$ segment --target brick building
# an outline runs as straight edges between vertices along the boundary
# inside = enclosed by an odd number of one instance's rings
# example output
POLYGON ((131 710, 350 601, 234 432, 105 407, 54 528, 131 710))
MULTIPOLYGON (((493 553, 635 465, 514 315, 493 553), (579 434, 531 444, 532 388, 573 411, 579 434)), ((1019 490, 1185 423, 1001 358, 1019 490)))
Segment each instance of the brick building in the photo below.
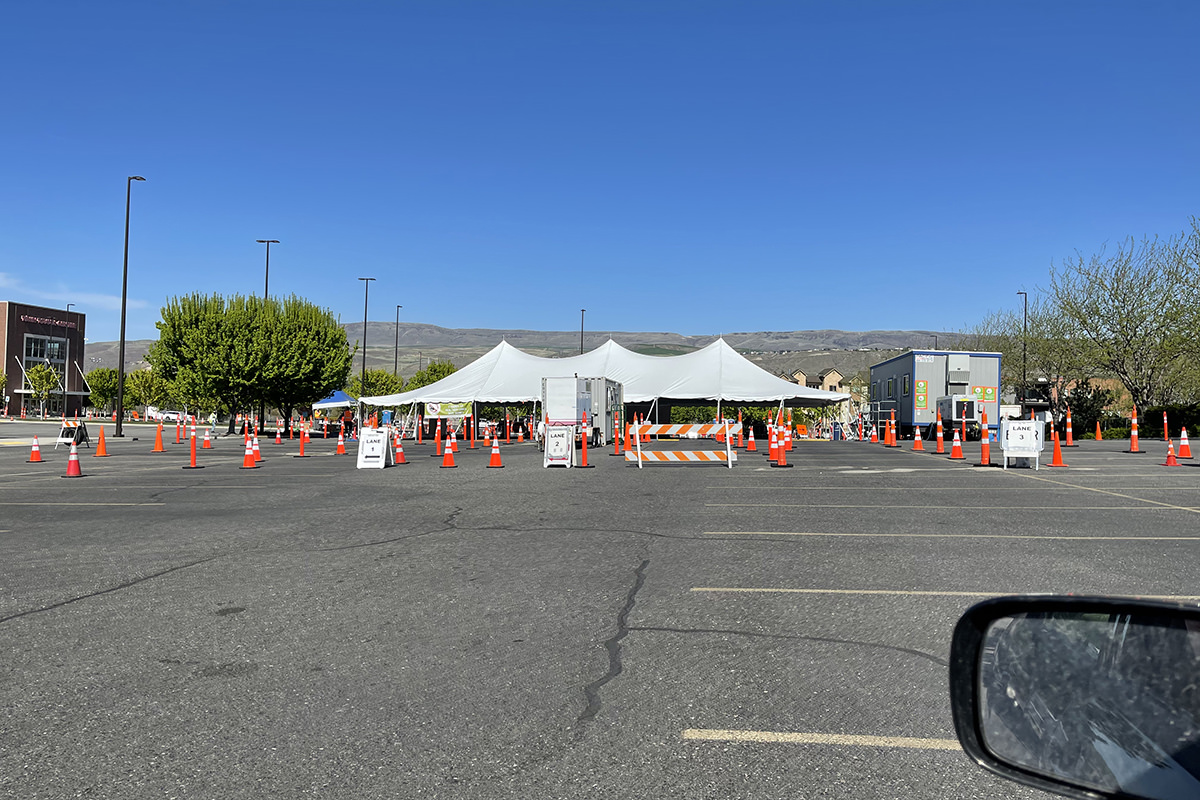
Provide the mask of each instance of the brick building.
POLYGON ((0 399, 9 415, 19 416, 23 406, 28 415, 36 415, 40 409, 25 378, 25 371, 36 364, 47 364, 58 373, 60 384, 45 403, 48 416, 73 416, 82 412, 89 394, 83 378, 81 365, 84 357, 85 314, 0 300, 0 353, 4 354, 0 372, 7 376, 0 399))

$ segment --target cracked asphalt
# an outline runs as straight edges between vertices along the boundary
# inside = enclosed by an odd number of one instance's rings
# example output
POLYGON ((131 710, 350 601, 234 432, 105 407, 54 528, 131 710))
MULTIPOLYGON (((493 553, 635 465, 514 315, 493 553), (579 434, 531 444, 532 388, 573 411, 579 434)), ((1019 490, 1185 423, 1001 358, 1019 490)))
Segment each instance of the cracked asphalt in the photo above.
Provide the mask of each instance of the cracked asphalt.
POLYGON ((0 450, 0 796, 26 798, 421 798, 964 798, 1045 796, 990 777, 953 749, 743 741, 721 731, 953 739, 945 677, 949 637, 956 617, 981 595, 1027 592, 1198 595, 1200 469, 1162 467, 1164 444, 1142 440, 1146 455, 1121 454, 1128 442, 1086 442, 1066 454, 1068 470, 976 469, 977 445, 967 446, 967 464, 869 444, 797 442, 789 470, 768 470, 763 455, 743 454, 738 466, 626 466, 623 460, 591 451, 592 470, 544 470, 534 445, 503 446, 504 470, 487 470, 488 450, 461 448, 456 470, 441 470, 429 444, 404 443, 410 465, 363 472, 318 439, 299 460, 296 445, 264 443, 261 468, 241 471, 241 440, 223 438, 188 472, 185 446, 152 455, 152 433, 132 426, 104 460, 82 450, 83 479, 64 479, 67 456, 47 424, 1 422, 0 450), (39 435, 46 464, 28 464, 28 438, 39 435))

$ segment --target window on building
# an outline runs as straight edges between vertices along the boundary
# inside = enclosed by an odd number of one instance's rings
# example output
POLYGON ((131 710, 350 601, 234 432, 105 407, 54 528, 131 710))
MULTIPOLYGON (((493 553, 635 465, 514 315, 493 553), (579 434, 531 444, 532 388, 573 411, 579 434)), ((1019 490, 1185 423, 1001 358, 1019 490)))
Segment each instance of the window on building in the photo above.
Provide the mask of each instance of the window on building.
POLYGON ((36 359, 40 360, 46 356, 46 339, 42 337, 27 337, 25 344, 25 357, 28 359, 36 359))
POLYGON ((910 391, 910 376, 906 374, 902 378, 902 396, 907 397, 910 391))
POLYGON ((65 349, 65 343, 61 340, 52 340, 47 343, 47 357, 52 361, 60 361, 64 359, 65 349))
POLYGON ((895 398, 895 392, 894 379, 890 377, 887 381, 887 396, 890 400, 895 398))

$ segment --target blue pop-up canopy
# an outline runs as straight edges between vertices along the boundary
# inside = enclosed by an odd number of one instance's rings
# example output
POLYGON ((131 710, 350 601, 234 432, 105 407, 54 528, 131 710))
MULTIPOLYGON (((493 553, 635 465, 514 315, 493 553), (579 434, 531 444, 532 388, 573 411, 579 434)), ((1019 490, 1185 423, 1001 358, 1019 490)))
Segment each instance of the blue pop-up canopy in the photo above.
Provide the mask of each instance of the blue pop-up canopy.
POLYGON ((356 401, 343 391, 338 390, 333 392, 331 395, 318 402, 313 404, 313 409, 321 409, 347 407, 351 407, 355 405, 356 401))

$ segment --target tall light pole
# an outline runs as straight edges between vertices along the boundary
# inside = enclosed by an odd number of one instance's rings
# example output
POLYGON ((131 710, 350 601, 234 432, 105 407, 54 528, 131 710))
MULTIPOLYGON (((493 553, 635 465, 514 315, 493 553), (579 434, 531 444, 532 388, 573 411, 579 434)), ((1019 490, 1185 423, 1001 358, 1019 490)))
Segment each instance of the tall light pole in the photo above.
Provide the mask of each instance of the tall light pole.
POLYGON ((1016 294, 1023 296, 1024 305, 1023 312, 1022 364, 1022 387, 1021 394, 1022 412, 1024 412, 1024 405, 1027 399, 1027 292, 1019 290, 1016 294))
POLYGON ((395 345, 394 358, 394 368, 393 372, 394 376, 398 376, 398 346, 399 330, 398 326, 399 320, 399 312, 402 307, 402 305, 397 304, 396 309, 395 345))
POLYGON ((584 350, 584 315, 587 309, 581 309, 581 317, 580 340, 580 354, 583 354, 584 350))
POLYGON ((127 286, 129 241, 131 183, 135 180, 140 181, 145 181, 145 177, 137 176, 129 176, 127 180, 127 197, 125 227, 124 258, 121 297, 121 312, 118 363, 117 416, 114 436, 123 437, 124 393, 125 370, 124 370, 126 334, 127 286))
POLYGON ((264 243, 266 246, 266 261, 264 277, 264 299, 268 298, 269 290, 269 262, 270 244, 275 243, 280 243, 279 240, 256 240, 257 243, 264 243))
POLYGON ((67 349, 69 330, 70 313, 73 303, 66 304, 66 319, 64 326, 63 348, 61 353, 64 363, 64 372, 62 381, 63 391, 63 417, 65 418, 67 411, 68 394, 69 360, 67 354, 67 349))
POLYGON ((360 397, 365 394, 366 388, 365 384, 366 362, 367 332, 367 316, 369 289, 369 282, 376 280, 374 277, 360 277, 359 280, 364 281, 364 326, 362 339, 363 341, 363 349, 362 368, 360 380, 360 397))
MULTIPOLYGON (((264 293, 263 298, 265 303, 269 295, 269 256, 271 243, 280 243, 279 240, 256 240, 257 243, 264 243, 266 246, 266 259, 264 277, 264 293)), ((265 399, 260 399, 259 412, 259 418, 260 424, 264 424, 265 414, 265 399)))

